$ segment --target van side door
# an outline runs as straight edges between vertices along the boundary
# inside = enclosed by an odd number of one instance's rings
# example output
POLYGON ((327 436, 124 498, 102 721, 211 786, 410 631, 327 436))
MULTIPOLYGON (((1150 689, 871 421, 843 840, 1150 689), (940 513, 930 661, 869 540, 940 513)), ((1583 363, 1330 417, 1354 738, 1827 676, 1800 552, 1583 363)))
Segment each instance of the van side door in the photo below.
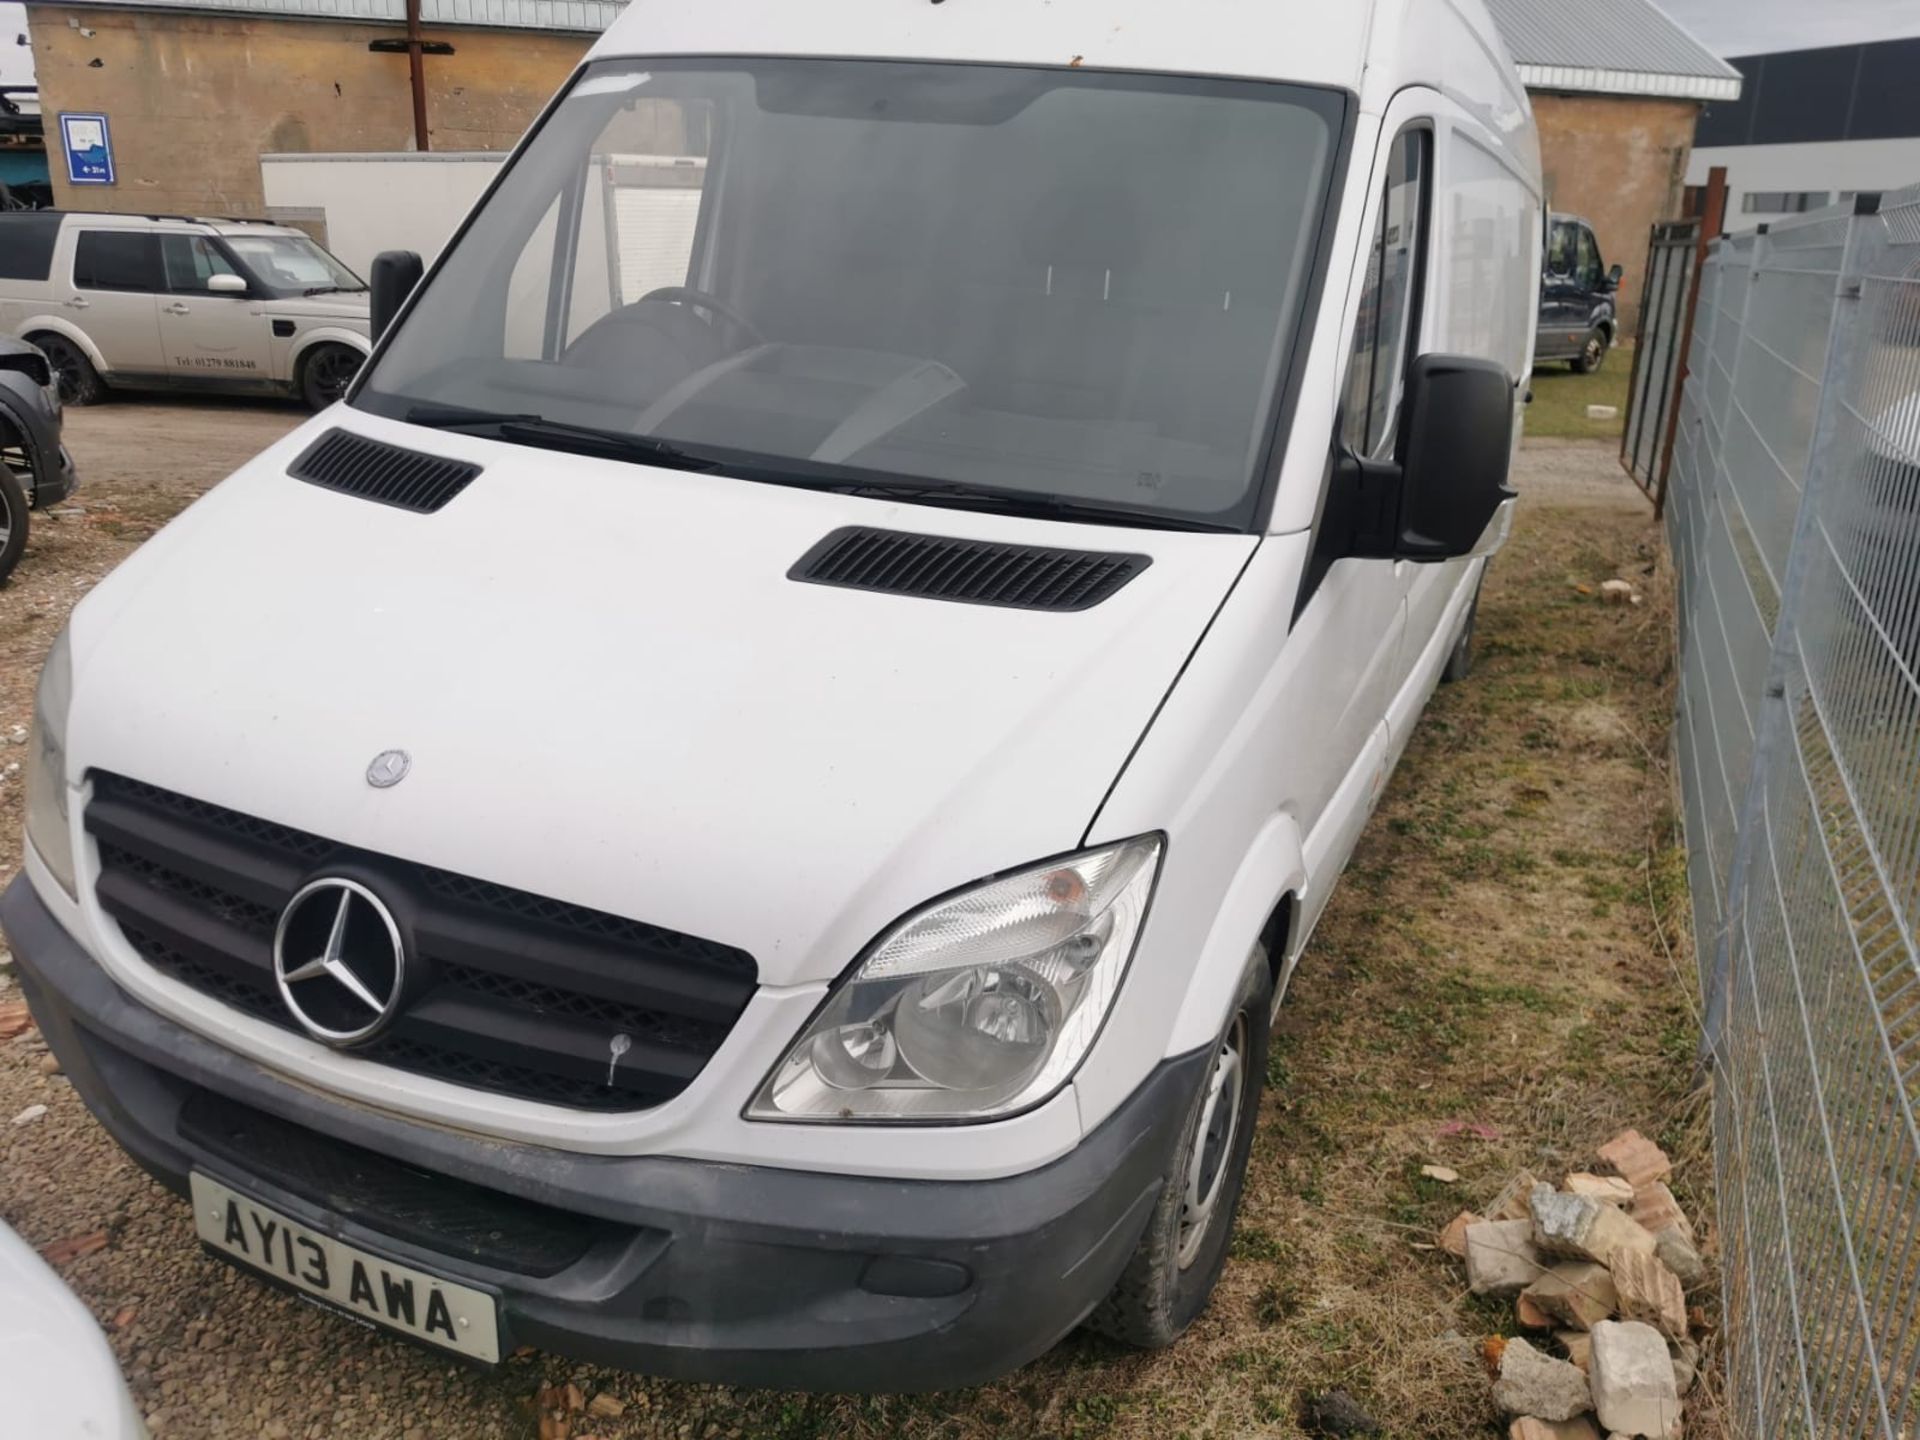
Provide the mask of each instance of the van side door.
POLYGON ((159 320, 169 373, 176 383, 261 383, 271 379, 271 320, 262 310, 261 297, 247 290, 225 294, 208 288, 214 276, 227 275, 251 284, 212 235, 182 231, 160 233, 159 240, 168 293, 160 299, 159 320))
POLYGON ((1612 324, 1614 317, 1614 293, 1595 235, 1586 224, 1577 225, 1574 274, 1580 344, 1584 344, 1588 335, 1594 328, 1612 324))
MULTIPOLYGON (((1511 383, 1516 410, 1527 385, 1539 232, 1539 199, 1530 181, 1501 160, 1497 141, 1481 139, 1476 120, 1455 114, 1441 127, 1435 171, 1436 191, 1445 201, 1435 206, 1432 329, 1422 340, 1423 351, 1476 357, 1498 363, 1511 383)), ((1403 673, 1406 684, 1395 708, 1395 742, 1402 742, 1432 689, 1475 594, 1485 562, 1476 558, 1410 565, 1403 673)))
MULTIPOLYGON (((1300 918, 1310 928, 1383 789, 1392 746, 1386 716, 1397 688, 1406 610, 1407 565, 1390 560, 1345 556, 1322 548, 1341 541, 1323 527, 1287 645, 1299 658, 1295 693, 1313 696, 1326 717, 1312 727, 1312 742, 1293 757, 1299 775, 1321 777, 1308 793, 1288 798, 1303 828, 1308 883, 1300 918)), ((1360 270, 1328 484, 1355 483, 1337 458, 1342 452, 1366 459, 1388 456, 1395 447, 1403 382, 1418 340, 1428 230, 1426 177, 1431 155, 1432 132, 1416 120, 1385 138, 1373 168, 1373 216, 1355 266, 1360 270)), ((1322 514, 1342 508, 1341 497, 1329 493, 1322 514)), ((1388 121, 1409 112, 1397 104, 1388 121)))
POLYGON ((1569 358, 1577 353, 1586 328, 1584 317, 1586 312, 1577 276, 1579 225, 1557 218, 1549 221, 1536 346, 1536 360, 1569 358))
POLYGON ((75 239, 71 272, 72 294, 62 302, 64 309, 91 340, 104 360, 103 370, 110 378, 164 380, 167 372, 158 319, 159 292, 164 289, 157 233, 144 230, 80 228, 75 239))

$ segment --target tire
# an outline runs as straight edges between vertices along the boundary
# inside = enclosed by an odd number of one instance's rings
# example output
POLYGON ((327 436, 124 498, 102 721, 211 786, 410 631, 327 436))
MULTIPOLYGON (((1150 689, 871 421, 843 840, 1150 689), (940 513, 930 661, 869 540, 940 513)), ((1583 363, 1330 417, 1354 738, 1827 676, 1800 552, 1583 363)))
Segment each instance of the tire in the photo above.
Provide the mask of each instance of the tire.
POLYGON ((26 492, 18 477, 5 464, 0 464, 0 583, 4 585, 25 549, 29 530, 29 510, 26 492))
POLYGON ((1163 1189, 1137 1249, 1109 1295, 1089 1314, 1086 1324, 1092 1330, 1141 1349, 1169 1348, 1205 1309, 1223 1267, 1248 1164, 1267 1059, 1273 978, 1263 946, 1253 947, 1232 1011, 1184 1124, 1163 1189), (1189 1220, 1188 1196, 1193 1187, 1212 1197, 1199 1221, 1189 1220), (1228 1083, 1234 1088, 1231 1111, 1208 1101, 1228 1083), (1196 1176, 1196 1147, 1201 1151, 1196 1176))
POLYGON ((1570 367, 1576 374, 1591 374, 1599 372, 1604 366, 1610 346, 1605 327, 1597 326, 1590 330, 1581 347, 1580 351, 1570 362, 1570 367))
POLYGON ((342 399, 364 359, 356 349, 342 344, 322 344, 309 351, 302 361, 300 369, 299 389, 302 400, 312 411, 322 410, 342 399))
POLYGON ((1477 610, 1480 593, 1478 586, 1459 636, 1453 649, 1450 653, 1440 676, 1441 683, 1448 684, 1463 681, 1472 673, 1474 653, 1473 647, 1477 622, 1477 610))
POLYGON ((86 406, 98 403, 105 397, 107 387, 83 350, 71 340, 56 334, 43 334, 29 337, 46 355, 55 375, 61 402, 69 406, 86 406))

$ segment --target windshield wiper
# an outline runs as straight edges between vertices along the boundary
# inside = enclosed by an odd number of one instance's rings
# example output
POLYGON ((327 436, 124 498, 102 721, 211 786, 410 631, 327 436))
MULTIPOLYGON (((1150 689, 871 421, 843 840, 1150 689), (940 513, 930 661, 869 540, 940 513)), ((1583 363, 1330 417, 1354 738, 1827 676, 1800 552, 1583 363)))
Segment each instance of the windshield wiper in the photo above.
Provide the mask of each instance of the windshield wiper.
POLYGON ((1011 489, 947 483, 845 478, 750 468, 739 471, 746 478, 805 489, 958 508, 976 509, 995 513, 1138 528, 1217 533, 1240 533, 1234 525, 1087 499, 1011 489))
POLYGON ((493 413, 449 407, 415 405, 403 417, 406 422, 436 429, 490 433, 492 437, 546 448, 640 460, 681 469, 701 471, 717 468, 718 462, 689 452, 665 440, 557 421, 534 413, 493 413))

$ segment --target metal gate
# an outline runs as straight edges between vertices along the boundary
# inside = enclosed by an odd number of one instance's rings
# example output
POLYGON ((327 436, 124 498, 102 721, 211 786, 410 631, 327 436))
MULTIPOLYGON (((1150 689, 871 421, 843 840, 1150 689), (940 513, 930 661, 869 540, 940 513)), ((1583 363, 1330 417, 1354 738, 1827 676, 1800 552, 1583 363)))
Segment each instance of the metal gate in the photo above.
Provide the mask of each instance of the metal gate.
POLYGON ((1622 441, 1621 462, 1635 482, 1655 500, 1657 514, 1663 509, 1679 405, 1679 383, 1692 320, 1700 221, 1687 220, 1655 224, 1651 236, 1629 392, 1629 408, 1622 441))

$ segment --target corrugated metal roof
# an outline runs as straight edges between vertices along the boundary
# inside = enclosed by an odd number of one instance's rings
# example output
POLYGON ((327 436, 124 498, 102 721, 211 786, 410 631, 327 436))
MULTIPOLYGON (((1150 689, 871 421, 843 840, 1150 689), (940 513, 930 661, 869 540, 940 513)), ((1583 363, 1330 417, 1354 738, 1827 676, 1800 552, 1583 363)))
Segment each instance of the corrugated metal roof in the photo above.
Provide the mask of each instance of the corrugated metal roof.
MULTIPOLYGON (((544 30, 593 34, 604 30, 625 6, 626 0, 422 0, 422 19, 427 24, 544 30)), ((62 0, 79 8, 90 6, 119 9, 189 10, 259 14, 290 18, 405 23, 405 0, 62 0)))
POLYGON ((1485 0, 1524 81, 1532 87, 1715 99, 1738 97, 1741 75, 1649 0, 1485 0))

